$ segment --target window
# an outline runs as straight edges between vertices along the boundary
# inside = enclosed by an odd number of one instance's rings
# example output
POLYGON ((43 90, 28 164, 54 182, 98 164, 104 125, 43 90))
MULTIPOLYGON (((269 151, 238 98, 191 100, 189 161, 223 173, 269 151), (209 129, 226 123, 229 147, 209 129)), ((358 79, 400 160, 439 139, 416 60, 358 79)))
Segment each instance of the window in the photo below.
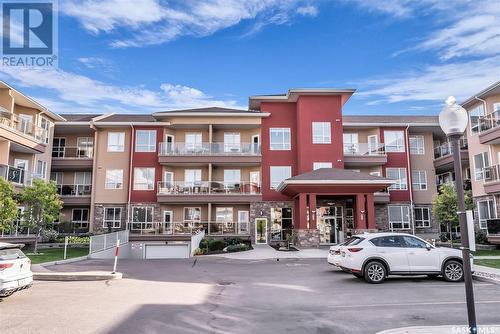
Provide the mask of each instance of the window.
POLYGON ((132 207, 132 230, 138 230, 149 229, 153 228, 153 207, 146 206, 142 207, 132 207))
POLYGON ((50 175, 50 180, 55 182, 57 186, 58 185, 62 185, 63 184, 63 180, 64 174, 63 172, 51 172, 50 175))
POLYGON ((475 175, 475 180, 482 180, 487 177, 489 176, 489 170, 485 169, 490 166, 489 165, 489 156, 487 152, 483 152, 476 155, 474 155, 475 175))
POLYGON ((270 128, 270 150, 290 150, 291 148, 291 139, 290 128, 270 128))
POLYGON ((353 154, 357 153, 359 149, 358 142, 358 134, 356 133, 344 133, 343 135, 344 149, 344 153, 349 154, 353 154))
POLYGON ((470 126, 472 134, 477 133, 480 131, 479 119, 485 115, 485 111, 483 105, 481 104, 476 107, 470 110, 469 112, 470 122, 470 126))
POLYGON ((124 152, 125 133, 123 132, 110 132, 108 133, 107 144, 107 151, 110 152, 124 152))
POLYGON ((430 226, 430 209, 427 207, 415 207, 414 210, 414 215, 415 227, 418 228, 429 228, 430 226))
POLYGON ((123 170, 121 169, 107 169, 106 172, 105 189, 122 189, 123 185, 123 170))
POLYGON ((136 190, 154 190, 155 168, 134 168, 134 182, 133 189, 136 190))
POLYGON ((286 235, 291 235, 293 227, 293 209, 285 207, 286 208, 271 208, 271 240, 286 240, 286 235))
POLYGON ((495 218, 496 216, 495 208, 495 204, 493 200, 489 199, 487 200, 479 201, 477 202, 478 210, 479 225, 480 229, 487 229, 487 220, 490 219, 495 218))
POLYGON ((405 152, 404 137, 404 131, 384 131, 385 148, 386 152, 405 152))
POLYGON ((35 170, 36 177, 40 178, 45 179, 46 175, 47 167, 47 162, 39 160, 37 160, 36 171, 35 170))
POLYGON ((374 171, 376 172, 370 172, 369 175, 375 176, 379 176, 380 178, 381 174, 379 171, 374 171))
POLYGON ((271 189, 275 189, 282 181, 290 177, 291 177, 291 167, 289 166, 271 166, 270 169, 270 183, 271 189))
POLYGON ((241 151, 240 142, 240 133, 224 133, 224 152, 239 152, 241 151))
POLYGON ((248 234, 249 232, 249 211, 238 211, 238 234, 248 234))
POLYGON ((184 210, 184 222, 187 223, 199 223, 201 220, 201 208, 197 207, 185 207, 184 210))
POLYGON ((493 112, 495 112, 500 111, 500 103, 494 103, 493 106, 493 112))
POLYGON ((427 190, 427 178, 426 171, 419 170, 415 170, 413 171, 412 172, 412 184, 414 189, 417 190, 427 190))
POLYGON ((231 207, 217 207, 216 210, 216 222, 223 223, 232 223, 233 221, 233 208, 231 207))
POLYGON ((89 209, 85 208, 83 209, 73 209, 72 212, 72 223, 78 228, 88 228, 89 209))
POLYGON ((224 184, 225 186, 234 187, 234 185, 239 184, 240 184, 241 180, 240 175, 240 170, 238 169, 234 169, 228 170, 230 169, 225 169, 224 172, 224 184))
POLYGON ((106 228, 109 226, 112 228, 120 228, 121 224, 121 208, 112 207, 108 207, 104 209, 104 214, 103 227, 106 228))
POLYGON ((393 184, 389 187, 389 189, 394 190, 405 190, 407 189, 407 185, 406 168, 386 168, 386 177, 397 181, 397 183, 393 184))
POLYGON ((53 138, 52 157, 55 158, 63 158, 65 155, 65 147, 66 139, 64 138, 53 138))
POLYGON ((330 162, 314 162, 313 165, 313 170, 315 170, 323 168, 332 168, 332 163, 330 162))
POLYGON ((184 179, 184 180, 186 184, 187 185, 201 182, 202 174, 202 170, 200 169, 186 169, 184 173, 185 174, 184 179))
POLYGON ((135 152, 155 152, 156 150, 156 130, 137 130, 136 135, 136 139, 135 152))
POLYGON ((401 248, 405 247, 405 242, 402 236, 386 236, 384 237, 378 237, 371 240, 369 241, 373 244, 378 247, 396 247, 401 248))
POLYGON ((331 123, 329 122, 312 122, 312 140, 313 144, 330 144, 331 142, 331 123))
POLYGON ((410 153, 416 155, 421 155, 425 154, 424 143, 424 136, 420 135, 411 135, 409 138, 410 149, 410 153))
POLYGON ((202 133, 200 132, 191 132, 185 134, 185 142, 186 150, 191 151, 196 151, 202 149, 202 133))
POLYGON ((91 185, 92 183, 92 173, 90 172, 75 172, 74 177, 74 184, 77 185, 91 185))
POLYGON ((45 141, 45 143, 48 143, 49 139, 51 123, 49 120, 44 117, 40 117, 40 127, 45 130, 45 134, 44 132, 43 137, 45 141))
POLYGON ((388 209, 389 223, 390 229, 410 229, 410 211, 409 206, 389 206, 388 209))
POLYGON ((75 157, 82 158, 92 158, 93 154, 93 138, 91 137, 78 137, 77 140, 77 156, 75 157))
POLYGON ((427 248, 427 243, 415 237, 409 236, 403 236, 403 238, 405 242, 405 247, 410 248, 427 248))

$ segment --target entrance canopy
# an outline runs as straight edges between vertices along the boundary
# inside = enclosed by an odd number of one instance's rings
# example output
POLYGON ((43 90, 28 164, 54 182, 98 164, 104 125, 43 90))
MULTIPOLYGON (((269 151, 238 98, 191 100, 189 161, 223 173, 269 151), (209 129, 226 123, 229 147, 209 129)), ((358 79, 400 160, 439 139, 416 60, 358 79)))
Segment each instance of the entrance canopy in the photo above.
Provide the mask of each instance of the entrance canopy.
POLYGON ((294 197, 301 193, 332 194, 330 195, 341 194, 372 193, 381 191, 397 181, 389 179, 383 177, 375 176, 350 170, 331 168, 322 168, 286 179, 280 183, 276 190, 290 197, 294 197))

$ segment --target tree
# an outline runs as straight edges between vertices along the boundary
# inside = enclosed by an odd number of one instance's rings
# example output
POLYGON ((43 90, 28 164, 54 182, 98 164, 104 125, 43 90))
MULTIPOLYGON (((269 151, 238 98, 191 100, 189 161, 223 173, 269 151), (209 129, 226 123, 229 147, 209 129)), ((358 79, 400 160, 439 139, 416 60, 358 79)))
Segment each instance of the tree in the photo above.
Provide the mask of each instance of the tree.
MULTIPOLYGON (((439 223, 443 225, 447 225, 447 229, 450 234, 450 243, 451 241, 451 227, 459 225, 457 195, 454 184, 445 183, 440 188, 440 193, 435 198, 433 204, 433 211, 436 218, 439 223)), ((470 191, 465 191, 464 194, 465 204, 466 210, 473 210, 473 202, 472 197, 470 191)))
POLYGON ((37 253, 38 240, 43 229, 59 217, 63 203, 60 199, 57 193, 57 188, 55 182, 47 182, 38 179, 34 179, 31 186, 26 187, 21 195, 21 202, 25 208, 22 221, 23 225, 29 228, 36 233, 37 237, 35 241, 34 249, 34 253, 37 253))
POLYGON ((9 232, 12 226, 12 222, 17 219, 18 213, 18 209, 17 204, 15 200, 16 194, 14 188, 10 182, 6 180, 2 177, 0 177, 0 232, 9 232))

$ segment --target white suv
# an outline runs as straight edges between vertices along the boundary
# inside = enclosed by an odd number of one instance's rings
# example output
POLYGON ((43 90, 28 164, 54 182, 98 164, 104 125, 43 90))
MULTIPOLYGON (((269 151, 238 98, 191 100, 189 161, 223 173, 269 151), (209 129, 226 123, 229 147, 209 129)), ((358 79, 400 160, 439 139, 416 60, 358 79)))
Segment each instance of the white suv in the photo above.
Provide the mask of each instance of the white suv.
POLYGON ((434 277, 441 275, 448 281, 453 282, 463 281, 462 255, 460 250, 449 248, 437 248, 423 240, 413 235, 401 233, 373 233, 357 235, 351 238, 347 243, 340 247, 340 256, 336 264, 345 271, 350 272, 359 278, 363 278, 370 283, 382 283, 388 275, 428 275, 434 277))
POLYGON ((32 285, 33 275, 30 268, 31 262, 20 249, 24 245, 4 243, 0 242, 0 298, 4 298, 9 296, 15 292, 21 290, 28 288, 32 285))

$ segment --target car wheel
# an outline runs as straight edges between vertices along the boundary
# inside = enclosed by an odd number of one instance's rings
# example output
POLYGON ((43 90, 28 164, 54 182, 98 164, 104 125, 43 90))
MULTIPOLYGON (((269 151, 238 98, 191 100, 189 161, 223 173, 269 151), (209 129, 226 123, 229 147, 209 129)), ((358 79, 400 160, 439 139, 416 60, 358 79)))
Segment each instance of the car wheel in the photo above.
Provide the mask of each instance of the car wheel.
POLYGON ((464 276, 462 263, 459 262, 455 260, 451 260, 447 262, 446 261, 443 271, 443 275, 446 281, 453 282, 458 282, 462 281, 464 276))
POLYGON ((365 266, 364 275, 365 280, 369 283, 375 284, 382 283, 385 279, 387 274, 385 266, 381 262, 377 261, 373 261, 371 262, 370 262, 365 266))
POLYGON ((13 292, 8 292, 4 294, 0 294, 0 298, 6 298, 12 295, 14 292, 12 291, 13 292))

